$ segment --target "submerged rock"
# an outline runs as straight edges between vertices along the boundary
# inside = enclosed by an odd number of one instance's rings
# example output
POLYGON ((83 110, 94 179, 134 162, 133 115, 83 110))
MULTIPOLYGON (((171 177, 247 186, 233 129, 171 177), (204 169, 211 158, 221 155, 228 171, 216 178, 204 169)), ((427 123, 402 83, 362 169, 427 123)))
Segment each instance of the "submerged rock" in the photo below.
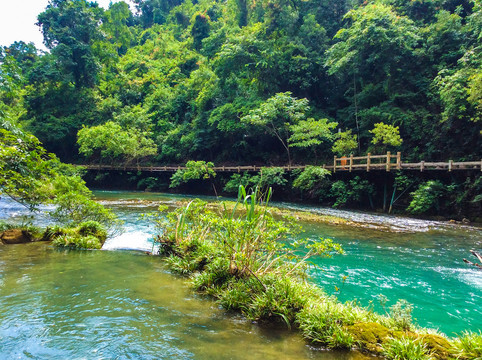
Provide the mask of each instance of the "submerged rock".
POLYGON ((30 233, 27 231, 19 229, 8 229, 10 230, 6 230, 2 233, 0 233, 0 242, 4 244, 16 244, 27 243, 32 241, 32 237, 30 233))

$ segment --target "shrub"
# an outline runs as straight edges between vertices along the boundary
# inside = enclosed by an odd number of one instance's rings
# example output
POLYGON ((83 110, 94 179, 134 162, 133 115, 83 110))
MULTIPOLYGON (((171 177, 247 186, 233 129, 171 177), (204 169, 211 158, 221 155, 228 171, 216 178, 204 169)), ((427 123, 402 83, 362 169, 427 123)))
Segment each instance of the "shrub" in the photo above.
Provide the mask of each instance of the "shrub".
POLYGON ((415 214, 420 214, 425 213, 431 209, 434 208, 438 210, 439 206, 439 200, 442 195, 444 191, 444 185, 440 181, 436 180, 430 180, 426 182, 421 184, 420 184, 417 190, 411 193, 412 198, 413 197, 411 202, 407 209, 410 213, 415 214))
POLYGON ((80 224, 74 228, 62 228, 58 226, 49 227, 45 231, 43 236, 45 240, 53 240, 53 245, 59 247, 65 247, 73 249, 100 249, 107 238, 107 232, 101 224, 95 221, 87 221, 80 224))
POLYGON ((223 190, 228 193, 237 193, 239 189, 239 186, 244 186, 245 188, 249 188, 253 183, 252 179, 253 177, 247 173, 246 172, 242 174, 236 174, 238 173, 233 174, 225 185, 223 190))
POLYGON ((209 179, 216 177, 216 172, 212 169, 215 165, 211 162, 199 161, 187 161, 185 169, 181 169, 177 171, 172 175, 171 179, 170 188, 179 187, 181 184, 189 182, 190 180, 209 179))
POLYGON ((98 222, 94 221, 86 221, 78 225, 77 229, 77 233, 82 236, 84 236, 91 235, 97 238, 103 244, 105 241, 107 237, 107 232, 103 226, 98 222))
POLYGON ((313 166, 307 166, 303 172, 297 176, 293 183, 293 187, 310 193, 313 195, 318 192, 326 176, 330 175, 329 171, 321 167, 313 166))
POLYGON ((347 182, 340 180, 333 183, 330 192, 330 194, 335 200, 333 207, 340 207, 345 205, 348 203, 358 203, 362 201, 364 197, 368 196, 371 203, 371 198, 375 192, 374 186, 367 181, 362 179, 358 176, 347 182))
POLYGON ((283 186, 287 184, 287 180, 284 176, 286 171, 282 168, 278 167, 271 168, 267 168, 263 167, 260 172, 256 175, 250 180, 251 184, 255 185, 261 189, 267 189, 273 186, 283 186))

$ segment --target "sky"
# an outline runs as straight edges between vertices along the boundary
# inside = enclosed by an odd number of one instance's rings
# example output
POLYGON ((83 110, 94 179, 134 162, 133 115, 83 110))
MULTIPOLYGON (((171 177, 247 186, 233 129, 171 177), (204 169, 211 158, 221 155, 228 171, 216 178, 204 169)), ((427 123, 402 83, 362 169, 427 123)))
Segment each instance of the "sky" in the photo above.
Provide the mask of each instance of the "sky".
MULTIPOLYGON (((42 43, 43 37, 38 26, 34 25, 37 21, 37 15, 42 12, 48 4, 49 0, 0 0, 0 46, 10 46, 14 41, 34 42, 38 49, 47 50, 42 43)), ((120 0, 97 0, 97 3, 104 8, 108 8, 110 2, 116 2, 120 0)))

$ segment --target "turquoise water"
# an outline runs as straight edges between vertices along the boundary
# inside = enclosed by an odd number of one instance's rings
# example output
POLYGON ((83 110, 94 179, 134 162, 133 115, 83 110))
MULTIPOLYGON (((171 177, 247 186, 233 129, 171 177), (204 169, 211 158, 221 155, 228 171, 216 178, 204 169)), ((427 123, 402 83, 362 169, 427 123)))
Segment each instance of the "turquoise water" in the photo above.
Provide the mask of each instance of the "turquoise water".
POLYGON ((476 230, 434 230, 422 233, 382 233, 364 230, 359 232, 345 231, 336 228, 318 225, 310 227, 309 232, 312 236, 321 234, 325 237, 330 237, 342 244, 346 254, 327 260, 316 261, 325 270, 321 271, 313 271, 313 281, 338 296, 341 301, 356 299, 364 306, 372 304, 377 311, 383 313, 399 299, 404 299, 414 305, 413 316, 419 325, 437 329, 449 335, 466 330, 479 331, 482 326, 482 272, 465 264, 462 259, 470 257, 469 249, 482 247, 480 232, 476 230), (380 303, 378 294, 384 294, 389 300, 384 309, 380 303), (342 276, 348 276, 343 283, 342 276), (340 288, 337 293, 333 286, 340 288))
MULTIPOLYGON (((328 352, 307 346, 297 334, 283 329, 266 329, 224 311, 209 299, 197 297, 185 284, 185 280, 169 273, 164 266, 161 258, 147 256, 142 252, 152 250, 152 228, 139 214, 154 210, 161 203, 175 207, 182 197, 160 194, 113 192, 97 192, 99 200, 114 209, 126 222, 126 233, 107 242, 103 251, 69 252, 57 250, 46 244, 0 246, 0 359, 346 359, 363 359, 361 354, 328 352), (138 251, 118 251, 121 249, 142 250, 138 251)), ((384 312, 376 298, 381 292, 390 299, 389 306, 401 297, 414 304, 414 316, 420 325, 439 329, 448 334, 469 329, 475 331, 481 329, 482 273, 462 262, 462 258, 470 256, 468 249, 482 249, 482 233, 478 228, 399 218, 389 218, 349 212, 336 214, 366 224, 368 228, 337 226, 305 222, 306 236, 332 238, 343 244, 346 255, 316 260, 323 270, 312 270, 312 280, 343 301, 357 298, 364 306, 372 302, 376 310, 384 312), (340 280, 347 274, 346 282, 340 280), (381 226, 384 231, 373 229, 381 226)), ((0 219, 25 214, 22 208, 2 200, 0 204, 0 219)), ((296 207, 290 203, 282 206, 296 207)), ((318 212, 326 210, 310 208, 318 212)))

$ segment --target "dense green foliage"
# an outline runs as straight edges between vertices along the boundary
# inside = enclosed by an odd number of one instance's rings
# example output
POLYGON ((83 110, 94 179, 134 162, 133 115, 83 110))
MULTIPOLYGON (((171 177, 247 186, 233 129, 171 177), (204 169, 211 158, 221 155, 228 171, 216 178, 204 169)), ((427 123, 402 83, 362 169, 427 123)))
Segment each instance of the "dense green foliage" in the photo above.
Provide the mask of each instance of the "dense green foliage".
POLYGON ((288 2, 281 0, 243 1, 137 0, 134 14, 124 2, 112 4, 107 11, 86 0, 52 0, 37 18, 50 53, 38 54, 33 46, 18 42, 2 49, 0 99, 2 115, 16 118, 36 135, 49 150, 68 160, 77 159, 76 133, 84 127, 79 137, 81 152, 88 155, 98 152, 91 160, 124 162, 149 156, 152 161, 175 162, 191 160, 242 162, 285 163, 291 160, 308 163, 331 158, 330 149, 336 139, 332 131, 337 127, 342 133, 356 136, 356 148, 347 135, 341 135, 333 150, 340 156, 353 152, 382 151, 389 145, 403 151, 405 159, 480 159, 481 79, 481 5, 479 0, 421 0, 416 2, 389 0, 300 1, 288 2), (126 156, 112 154, 112 145, 101 141, 91 144, 86 143, 87 128, 98 125, 114 137, 125 135, 140 142, 138 150, 116 149, 126 156))
POLYGON ((82 169, 61 163, 54 155, 47 153, 34 136, 23 132, 8 122, 4 122, 0 128, 0 195, 9 197, 27 207, 32 211, 41 211, 40 205, 54 205, 45 211, 53 221, 69 226, 75 226, 82 222, 88 221, 100 223, 111 231, 117 231, 119 223, 115 216, 112 212, 93 200, 91 191, 85 186, 85 182, 81 179, 82 169))
POLYGON ((53 240, 53 244, 58 247, 76 249, 100 249, 107 238, 107 232, 101 224, 95 221, 87 221, 81 223, 77 226, 72 228, 63 228, 57 227, 47 228, 46 235, 50 240, 53 240))

